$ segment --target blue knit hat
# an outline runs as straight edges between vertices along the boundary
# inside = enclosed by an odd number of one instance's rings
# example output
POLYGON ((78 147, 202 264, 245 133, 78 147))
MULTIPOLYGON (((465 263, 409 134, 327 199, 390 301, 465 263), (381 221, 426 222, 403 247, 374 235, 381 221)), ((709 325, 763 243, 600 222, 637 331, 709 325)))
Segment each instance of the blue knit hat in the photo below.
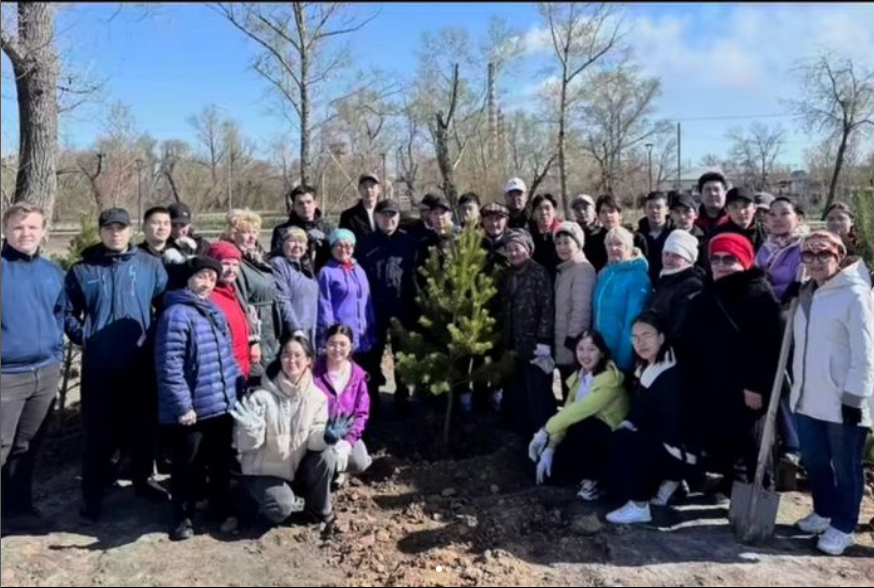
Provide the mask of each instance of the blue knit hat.
POLYGON ((329 246, 334 247, 338 241, 346 241, 351 242, 353 246, 357 244, 357 240, 353 232, 347 229, 335 229, 331 234, 329 238, 329 246))

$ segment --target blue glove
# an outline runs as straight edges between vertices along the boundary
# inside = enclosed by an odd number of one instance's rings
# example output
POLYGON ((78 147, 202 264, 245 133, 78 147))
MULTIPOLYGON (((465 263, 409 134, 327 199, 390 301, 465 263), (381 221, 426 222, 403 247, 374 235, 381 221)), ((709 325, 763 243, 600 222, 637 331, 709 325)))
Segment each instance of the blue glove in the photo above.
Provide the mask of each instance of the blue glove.
POLYGON ((325 432, 324 439, 327 444, 331 446, 335 445, 340 441, 346 438, 352 426, 352 419, 351 415, 340 415, 334 419, 331 419, 326 427, 325 432))

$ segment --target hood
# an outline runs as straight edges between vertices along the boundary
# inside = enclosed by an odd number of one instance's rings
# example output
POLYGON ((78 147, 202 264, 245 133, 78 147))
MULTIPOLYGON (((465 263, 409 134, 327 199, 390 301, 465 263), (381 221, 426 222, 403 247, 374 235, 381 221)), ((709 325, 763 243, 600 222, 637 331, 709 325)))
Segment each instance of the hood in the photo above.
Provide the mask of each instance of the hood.
POLYGON ((167 308, 174 305, 183 304, 200 308, 207 309, 210 307, 209 301, 200 299, 192 292, 186 288, 169 291, 164 296, 164 303, 167 308))
POLYGON ((304 393, 312 386, 313 378, 312 371, 307 371, 299 383, 295 384, 288 379, 283 372, 280 371, 271 378, 271 373, 265 373, 261 379, 261 388, 280 399, 289 399, 300 395, 304 393))
POLYGON ((624 375, 613 361, 609 361, 605 370, 596 376, 595 383, 602 386, 612 388, 621 387, 624 383, 625 379, 624 375))
POLYGON ((871 278, 865 263, 861 260, 855 262, 843 269, 835 276, 821 287, 818 291, 826 291, 843 289, 864 288, 870 291, 872 287, 871 278))
POLYGON ((621 262, 608 264, 608 268, 613 268, 613 271, 624 273, 641 272, 648 273, 649 268, 649 264, 639 248, 635 248, 632 259, 621 262))

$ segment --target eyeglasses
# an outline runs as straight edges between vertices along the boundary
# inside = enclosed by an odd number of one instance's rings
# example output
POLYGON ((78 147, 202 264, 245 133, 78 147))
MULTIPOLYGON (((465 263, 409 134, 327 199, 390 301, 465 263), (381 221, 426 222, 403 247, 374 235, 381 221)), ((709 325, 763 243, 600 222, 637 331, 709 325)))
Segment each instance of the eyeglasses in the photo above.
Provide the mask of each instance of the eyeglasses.
POLYGON ((827 264, 833 259, 837 257, 832 251, 823 251, 815 253, 807 251, 802 253, 802 261, 808 264, 813 263, 815 260, 822 264, 827 264))
POLYGON ((710 263, 714 266, 721 265, 730 267, 740 263, 740 260, 736 256, 732 255, 712 255, 710 258, 710 263))

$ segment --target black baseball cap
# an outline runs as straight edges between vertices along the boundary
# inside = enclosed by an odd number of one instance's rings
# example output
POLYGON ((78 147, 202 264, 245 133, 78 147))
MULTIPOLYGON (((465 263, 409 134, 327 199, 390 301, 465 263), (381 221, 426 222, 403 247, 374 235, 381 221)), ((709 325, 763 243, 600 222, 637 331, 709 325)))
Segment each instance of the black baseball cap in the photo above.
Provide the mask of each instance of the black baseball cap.
POLYGON ((102 212, 99 216, 99 225, 101 229, 111 224, 120 224, 128 228, 131 224, 130 215, 124 208, 111 208, 102 212))
POLYGON ((681 207, 685 207, 692 210, 696 210, 698 206, 694 199, 691 195, 686 193, 682 193, 675 196, 671 204, 671 210, 681 207))
POLYGON ((743 200, 754 204, 756 201, 754 193, 746 188, 742 187, 735 187, 728 191, 726 199, 727 204, 736 201, 743 200))
POLYGON ((381 184, 379 178, 376 174, 372 173, 366 173, 361 175, 360 175, 358 184, 360 185, 366 181, 370 180, 377 184, 381 184))
POLYGON ((189 224, 192 222, 192 213, 190 207, 184 203, 177 203, 169 206, 168 209, 170 211, 171 221, 183 221, 189 224))
POLYGON ((435 196, 434 199, 429 202, 429 208, 432 210, 439 208, 441 208, 447 211, 451 211, 452 207, 448 199, 444 196, 435 196))
POLYGON ((375 213, 389 213, 400 214, 400 208, 399 204, 396 200, 392 199, 386 199, 378 202, 375 208, 375 213))

